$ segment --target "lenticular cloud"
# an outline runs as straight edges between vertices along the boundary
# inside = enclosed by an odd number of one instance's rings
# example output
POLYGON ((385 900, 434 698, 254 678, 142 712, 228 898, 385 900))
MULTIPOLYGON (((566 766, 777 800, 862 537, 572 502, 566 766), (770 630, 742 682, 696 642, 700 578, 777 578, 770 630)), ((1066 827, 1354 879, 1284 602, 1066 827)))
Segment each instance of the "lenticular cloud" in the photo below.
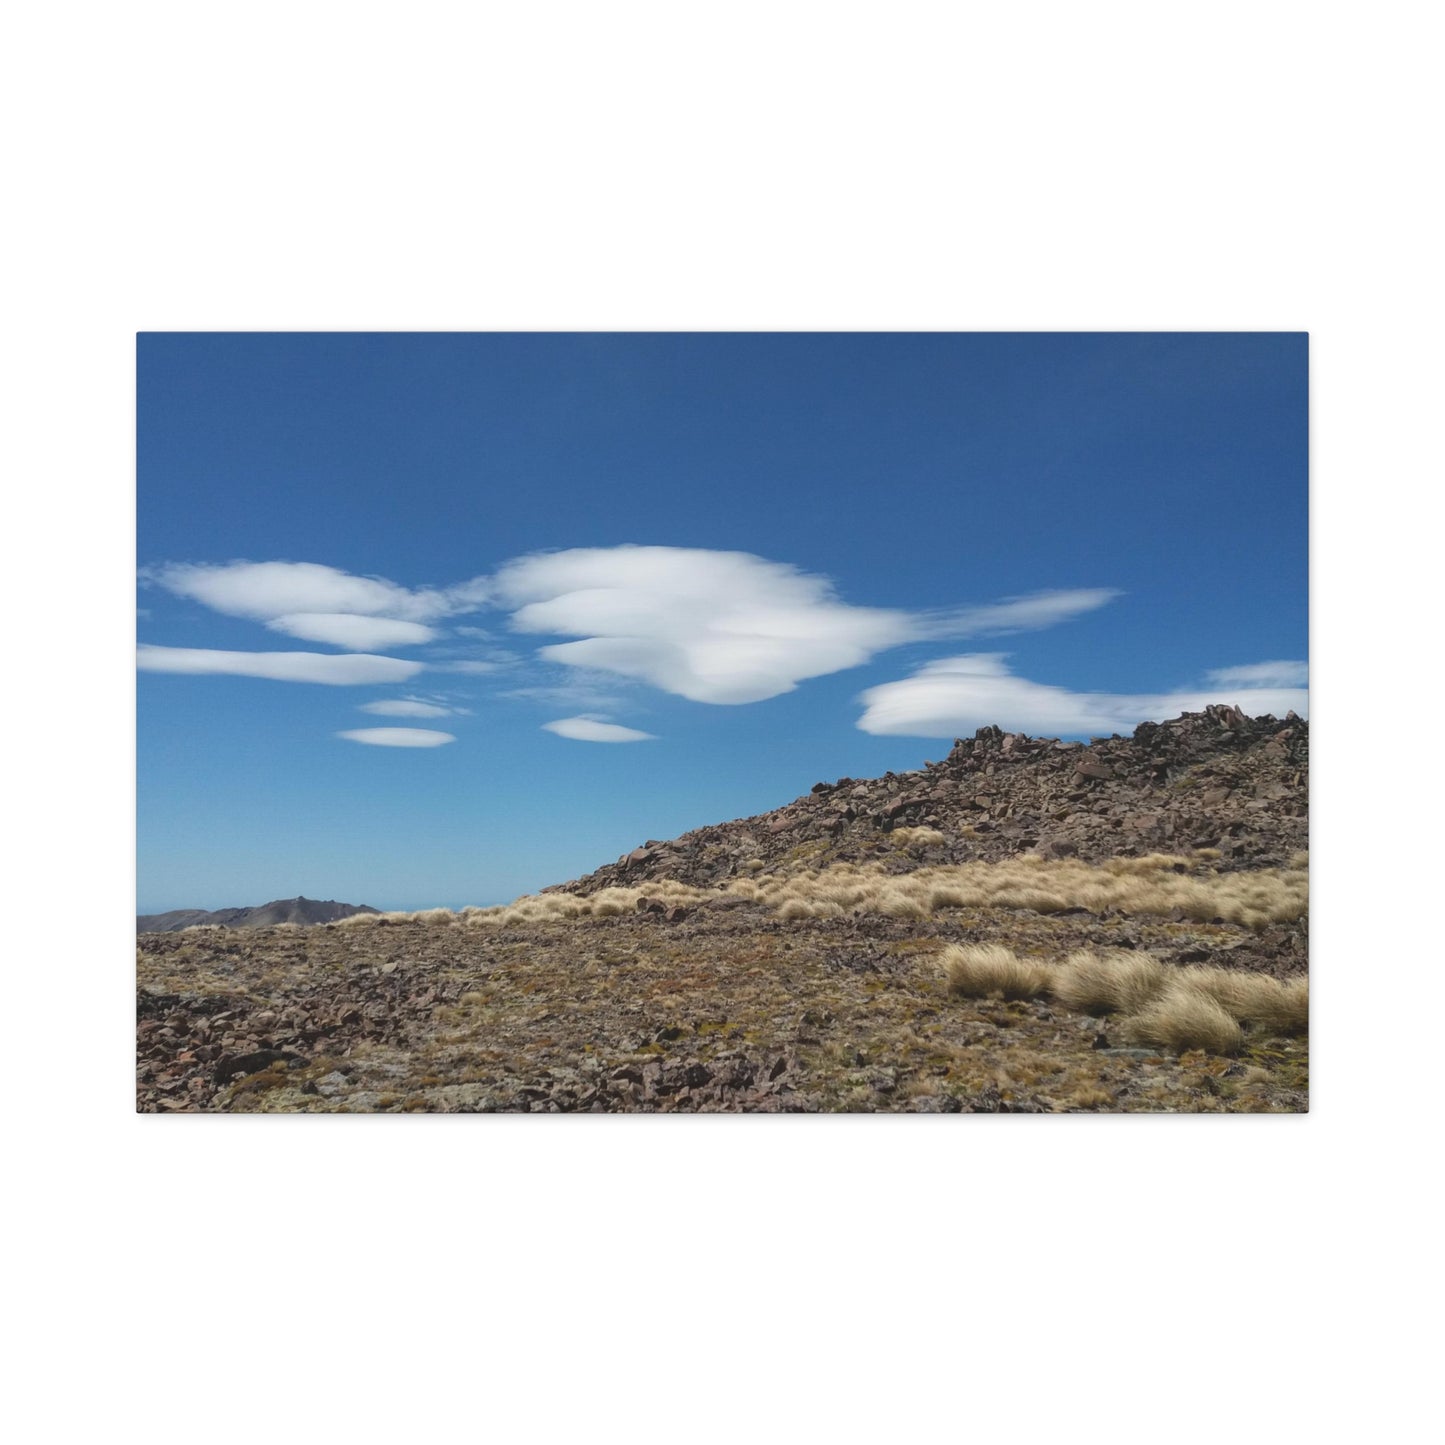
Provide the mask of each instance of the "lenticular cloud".
POLYGON ((366 745, 405 748, 433 748, 456 741, 455 736, 446 732, 415 728, 373 728, 337 732, 336 737, 366 745))
POLYGON ((445 589, 409 589, 383 578, 358 576, 318 563, 236 561, 225 564, 169 564, 146 573, 147 579, 176 595, 197 601, 217 612, 264 623, 269 629, 307 640, 360 649, 413 645, 432 641, 438 634, 428 623, 456 613, 474 610, 485 601, 485 590, 474 581, 445 589))
POLYGON ((755 702, 792 690, 800 680, 861 664, 877 651, 907 639, 911 630, 906 613, 848 606, 837 599, 828 580, 747 554, 663 547, 626 546, 609 549, 580 549, 524 558, 505 566, 494 581, 498 597, 514 609, 512 624, 516 631, 580 636, 583 640, 542 647, 539 654, 548 660, 633 677, 694 701, 729 704, 755 702))
POLYGON ((655 735, 643 731, 609 723, 594 717, 579 716, 552 721, 541 725, 543 729, 565 738, 582 741, 606 743, 622 743, 655 740, 655 735))
MULTIPOLYGON (((504 564, 496 575, 440 588, 409 589, 382 577, 359 577, 318 563, 236 561, 225 564, 167 564, 144 573, 149 582, 227 615, 257 621, 273 631, 362 653, 437 642, 440 620, 488 606, 508 610, 513 631, 575 639, 542 645, 538 657, 573 668, 632 678, 690 700, 716 704, 749 704, 792 691, 803 680, 862 665, 878 653, 902 643, 1039 629, 1091 611, 1119 594, 1107 588, 1045 591, 979 606, 918 612, 843 603, 828 579, 753 554, 660 546, 625 545, 530 555, 504 564)), ((176 649, 150 649, 152 669, 230 672, 323 681, 391 681, 405 674, 347 677, 343 668, 286 671, 282 662, 241 664, 239 657, 303 657, 315 654, 210 654, 211 664, 186 664, 176 649)), ((480 672, 495 669, 496 661, 446 661, 433 655, 427 666, 443 671, 480 672)))
POLYGON ((622 546, 608 549, 578 549, 521 558, 504 566, 492 582, 495 602, 513 609, 512 627, 519 632, 571 635, 581 640, 543 646, 539 654, 549 661, 632 677, 691 700, 719 704, 749 704, 793 690, 801 680, 861 665, 881 651, 909 641, 1047 626, 1102 605, 1117 593, 1102 589, 1042 593, 981 608, 927 614, 844 604, 828 579, 746 553, 664 547, 622 546))
POLYGON ((137 667, 144 671, 190 674, 224 674, 293 682, 307 682, 342 686, 402 682, 412 677, 423 668, 421 663, 367 654, 325 654, 305 652, 253 652, 176 648, 142 643, 137 650, 137 667))
MULTIPOLYGON (((1204 691, 1182 690, 1159 694, 1080 693, 1012 675, 1004 660, 1005 654, 969 654, 931 662, 908 678, 869 689, 860 696, 866 707, 857 727, 871 734, 949 738, 991 725, 1042 736, 1072 736, 1130 730, 1143 721, 1159 721, 1214 704, 1238 705, 1248 715, 1307 714, 1308 694, 1304 688, 1233 687, 1204 691)), ((1211 677, 1234 674, 1248 679, 1258 675, 1253 667, 1220 670, 1211 677)), ((1281 667, 1302 668, 1303 664, 1268 664, 1276 676, 1281 667)))

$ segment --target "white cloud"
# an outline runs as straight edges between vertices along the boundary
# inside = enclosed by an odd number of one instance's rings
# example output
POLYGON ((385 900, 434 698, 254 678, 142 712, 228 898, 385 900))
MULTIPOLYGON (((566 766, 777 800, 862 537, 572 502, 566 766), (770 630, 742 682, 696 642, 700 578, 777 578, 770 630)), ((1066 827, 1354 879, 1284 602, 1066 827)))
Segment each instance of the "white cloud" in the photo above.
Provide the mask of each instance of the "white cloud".
POLYGON ((1308 681, 1308 663, 1301 661, 1271 661, 1257 664, 1212 670, 1206 675, 1211 684, 1222 687, 1305 687, 1308 681))
POLYGON ((408 589, 381 577, 358 577, 330 566, 314 563, 237 561, 225 564, 169 564, 141 572, 142 580, 227 615, 264 623, 269 629, 302 639, 360 651, 426 644, 441 635, 431 623, 454 614, 473 611, 486 602, 490 586, 480 579, 443 589, 408 589))
MULTIPOLYGON (((166 565, 145 571, 142 579, 225 614, 260 622, 273 631, 362 653, 439 642, 438 620, 489 605, 510 610, 513 631, 576 638, 543 646, 538 656, 571 669, 631 678, 696 701, 732 705, 760 701, 795 689, 800 681, 864 664, 880 651, 906 643, 1051 626, 1105 604, 1118 593, 1104 588, 1044 592, 971 608, 922 612, 854 606, 840 601, 829 579, 747 553, 629 545, 532 555, 507 562, 496 575, 446 587, 412 590, 380 577, 360 577, 323 564, 285 561, 166 565)), ((518 660, 497 648, 480 658, 455 657, 459 648, 434 645, 426 663, 434 670, 483 676, 518 660)), ((464 625, 453 630, 468 638, 488 640, 485 629, 464 625)))
POLYGON ((922 636, 955 638, 1013 633, 1048 628, 1103 606, 1123 594, 1118 589, 1061 589, 1007 598, 995 604, 923 615, 919 620, 922 636))
POLYGON ((1096 734, 1130 731, 1141 721, 1159 721, 1217 703, 1237 705, 1248 715, 1307 713, 1308 695, 1302 688, 1234 688, 1216 691, 1184 691, 1139 695, 1073 692, 1065 688, 1037 683, 1011 674, 1001 654, 974 654, 943 659, 926 665, 909 678, 872 688, 861 694, 865 710, 857 726, 872 734, 947 738, 966 734, 986 725, 1042 736, 1096 734))
POLYGON ((376 728, 337 732, 336 737, 372 746, 411 748, 431 748, 454 742, 455 736, 445 732, 413 728, 376 728))
POLYGON ((422 669, 422 663, 366 654, 322 654, 307 652, 253 652, 176 648, 144 644, 137 648, 137 664, 140 670, 188 674, 222 674, 332 685, 363 685, 406 681, 422 669))
POLYGON ((469 710, 431 702, 419 698, 382 699, 361 705, 360 710, 376 715, 410 717, 439 717, 466 714, 469 710))
POLYGON ((917 614, 900 610, 857 607, 842 603, 828 579, 746 553, 663 547, 623 546, 607 549, 580 549, 523 557, 505 565, 493 581, 496 602, 513 608, 512 627, 520 632, 574 635, 583 640, 544 646, 539 655, 550 661, 633 677, 691 700, 722 704, 753 703, 793 690, 799 681, 863 664, 878 652, 909 641, 1049 625, 1103 604, 1117 593, 1103 590, 1046 593, 962 612, 917 614))
POLYGON ((618 725, 608 723, 595 718, 578 716, 549 722, 542 725, 543 729, 563 737, 576 740, 607 743, 619 743, 655 740, 655 735, 618 725))
POLYGON ((414 621, 428 621, 458 610, 450 593, 434 589, 413 591, 381 578, 355 576, 329 566, 313 563, 236 561, 226 564, 170 564, 151 570, 145 577, 173 594, 189 598, 226 615, 266 621, 297 614, 341 614, 398 618, 414 621))
POLYGON ((341 647, 364 650, 416 645, 430 641, 438 635, 436 629, 414 621, 344 613, 291 613, 270 620, 265 624, 269 629, 305 640, 332 644, 341 647))

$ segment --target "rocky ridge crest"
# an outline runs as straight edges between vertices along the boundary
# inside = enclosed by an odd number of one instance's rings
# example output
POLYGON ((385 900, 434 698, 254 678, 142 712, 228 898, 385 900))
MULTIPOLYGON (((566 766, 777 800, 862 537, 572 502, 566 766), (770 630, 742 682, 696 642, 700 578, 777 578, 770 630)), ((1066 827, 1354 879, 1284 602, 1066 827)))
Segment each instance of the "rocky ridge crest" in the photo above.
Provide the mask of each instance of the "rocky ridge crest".
POLYGON ((816 783, 809 793, 771 812, 691 831, 672 841, 650 840, 585 877, 546 890, 586 894, 664 877, 706 888, 740 873, 771 873, 877 859, 898 873, 923 864, 996 861, 1030 851, 1098 863, 1114 857, 1217 847, 1223 869, 1280 866, 1308 845, 1308 722, 1294 715, 1251 718, 1236 707, 1217 705, 1158 724, 1142 722, 1131 736, 1097 737, 1087 744, 981 727, 971 739, 957 739, 946 758, 915 771, 869 780, 848 778, 816 783), (890 836, 904 827, 937 829, 945 842, 921 847, 902 846, 890 836))

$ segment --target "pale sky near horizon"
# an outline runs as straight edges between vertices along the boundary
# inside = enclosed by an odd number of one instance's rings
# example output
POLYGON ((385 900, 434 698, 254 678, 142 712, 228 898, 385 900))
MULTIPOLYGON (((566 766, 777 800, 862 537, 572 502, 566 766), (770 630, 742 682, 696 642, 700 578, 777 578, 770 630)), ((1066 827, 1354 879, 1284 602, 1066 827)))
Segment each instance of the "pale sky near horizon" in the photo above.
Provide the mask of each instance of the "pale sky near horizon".
POLYGON ((254 904, 297 894, 391 908, 490 903, 580 874, 642 841, 786 803, 819 779, 914 768, 985 723, 1062 737, 1119 731, 1218 699, 1258 712, 1307 711, 1307 338, 1301 334, 553 334, 142 334, 138 346, 138 911, 254 904))

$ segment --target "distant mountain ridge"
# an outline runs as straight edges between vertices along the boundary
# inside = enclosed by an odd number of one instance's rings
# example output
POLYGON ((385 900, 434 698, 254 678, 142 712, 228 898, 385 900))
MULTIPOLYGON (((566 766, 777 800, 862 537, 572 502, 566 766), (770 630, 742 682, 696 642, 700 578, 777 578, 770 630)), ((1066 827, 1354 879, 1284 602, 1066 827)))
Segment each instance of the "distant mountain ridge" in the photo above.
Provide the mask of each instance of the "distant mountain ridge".
POLYGON ((172 932, 199 925, 217 925, 233 928, 262 928, 287 923, 309 926, 331 922, 360 913, 376 913, 380 911, 367 905, 353 905, 330 900, 320 901, 298 896, 292 899, 276 900, 260 906, 216 910, 182 909, 151 915, 137 915, 136 926, 138 933, 172 932))

